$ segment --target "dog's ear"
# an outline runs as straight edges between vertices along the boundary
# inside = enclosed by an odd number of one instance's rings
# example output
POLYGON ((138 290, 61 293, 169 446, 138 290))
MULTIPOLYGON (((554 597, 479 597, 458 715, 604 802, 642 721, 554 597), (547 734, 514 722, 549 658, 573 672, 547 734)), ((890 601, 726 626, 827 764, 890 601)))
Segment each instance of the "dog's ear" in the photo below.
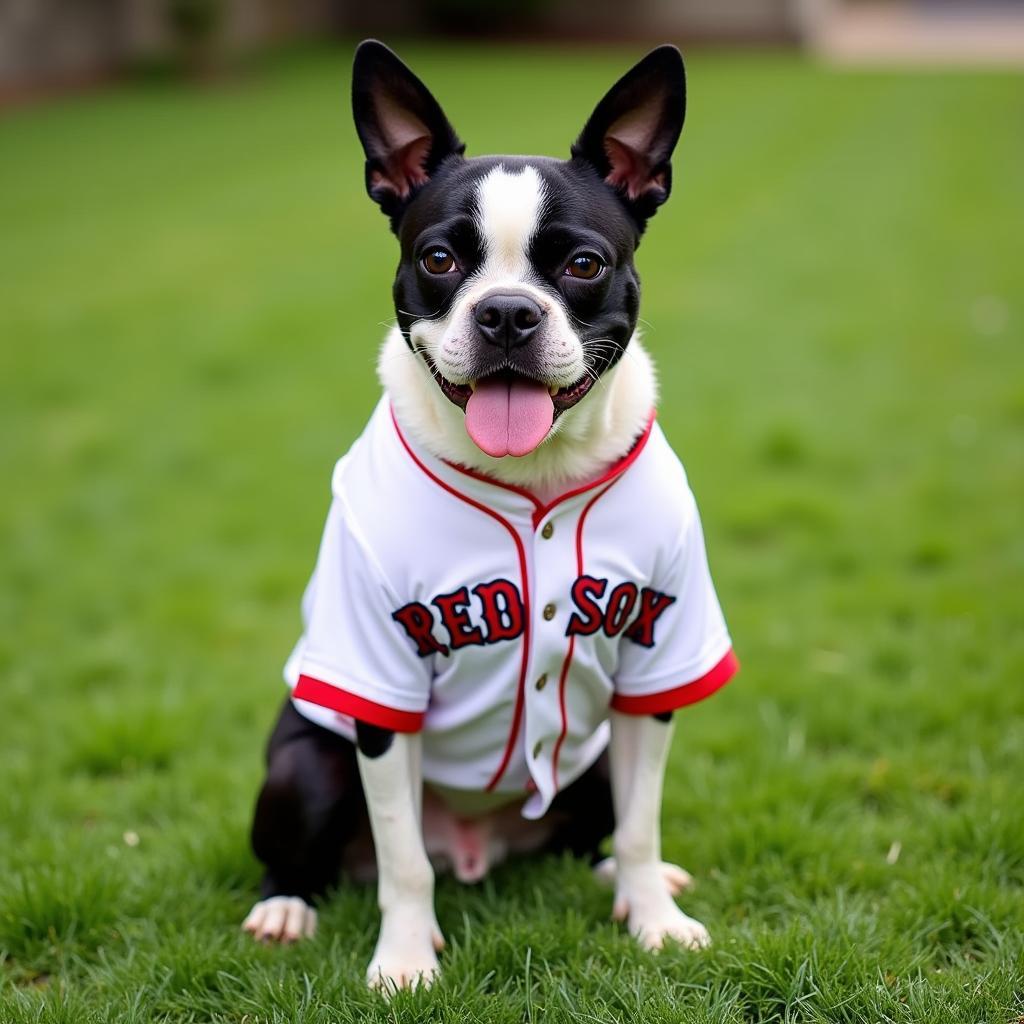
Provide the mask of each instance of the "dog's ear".
POLYGON ((420 187, 425 184, 446 158, 463 153, 464 147, 435 99, 418 77, 386 46, 375 40, 365 40, 356 49, 353 68, 352 99, 355 124, 366 155, 365 173, 367 190, 370 196, 395 223, 406 205, 420 187))
POLYGON ((616 82, 598 104, 572 148, 573 158, 587 160, 618 194, 643 229, 646 221, 668 197, 671 186, 671 156, 683 126, 686 104, 685 69, 680 51, 672 45, 663 45, 653 50, 616 82))

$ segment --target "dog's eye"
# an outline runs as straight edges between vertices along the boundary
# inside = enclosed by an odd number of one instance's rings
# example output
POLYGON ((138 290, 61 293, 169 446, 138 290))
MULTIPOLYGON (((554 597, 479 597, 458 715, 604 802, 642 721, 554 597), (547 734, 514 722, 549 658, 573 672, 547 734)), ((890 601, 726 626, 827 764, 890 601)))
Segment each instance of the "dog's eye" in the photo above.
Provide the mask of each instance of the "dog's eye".
POLYGON ((429 273, 437 275, 447 274, 455 269, 455 263, 453 255, 445 249, 438 247, 427 252, 422 259, 422 264, 429 273))
POLYGON ((576 256, 570 261, 565 270, 565 275, 584 280, 591 280, 598 277, 605 265, 595 254, 584 253, 576 256))

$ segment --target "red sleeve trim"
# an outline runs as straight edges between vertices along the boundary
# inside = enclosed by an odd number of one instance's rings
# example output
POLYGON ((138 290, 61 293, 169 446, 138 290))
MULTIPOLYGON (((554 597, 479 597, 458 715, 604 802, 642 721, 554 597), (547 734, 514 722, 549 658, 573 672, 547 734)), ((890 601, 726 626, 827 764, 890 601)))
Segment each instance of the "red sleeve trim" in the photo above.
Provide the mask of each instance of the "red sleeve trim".
POLYGON ((739 662, 731 648, 716 665, 704 675, 688 683, 672 689, 641 696, 614 695, 611 702, 612 709, 627 714, 657 714, 674 710, 699 701, 711 695, 727 683, 739 670, 739 662))
POLYGON ((412 733, 420 730, 424 719, 424 712, 410 712, 379 704, 343 690, 336 686, 306 675, 301 674, 292 694, 293 698, 309 702, 352 717, 360 721, 397 732, 412 733))

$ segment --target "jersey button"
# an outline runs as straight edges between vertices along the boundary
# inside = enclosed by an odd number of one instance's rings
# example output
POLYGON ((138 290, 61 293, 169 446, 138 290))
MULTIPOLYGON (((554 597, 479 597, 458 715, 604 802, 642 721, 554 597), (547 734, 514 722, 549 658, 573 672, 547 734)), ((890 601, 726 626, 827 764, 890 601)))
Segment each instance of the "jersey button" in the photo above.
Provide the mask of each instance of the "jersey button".
POLYGON ((535 759, 539 756, 542 750, 543 746, 542 741, 539 741, 534 745, 532 754, 535 759))
POLYGON ((552 537, 554 530, 554 526, 552 521, 548 521, 542 529, 541 534, 544 539, 549 539, 552 537))
POLYGON ((535 687, 537 691, 543 690, 547 683, 548 679, 547 673, 543 673, 537 680, 535 684, 535 687))
POLYGON ((554 616, 556 612, 556 607, 554 603, 548 603, 543 610, 543 618, 549 622, 554 616))

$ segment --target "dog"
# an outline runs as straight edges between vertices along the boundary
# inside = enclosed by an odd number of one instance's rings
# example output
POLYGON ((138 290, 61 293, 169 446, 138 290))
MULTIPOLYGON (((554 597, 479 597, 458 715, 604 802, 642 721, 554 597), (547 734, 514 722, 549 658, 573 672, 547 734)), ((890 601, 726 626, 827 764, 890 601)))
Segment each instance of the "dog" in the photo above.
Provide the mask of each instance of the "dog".
POLYGON ((257 800, 251 842, 265 869, 261 896, 242 926, 262 940, 294 941, 315 932, 314 901, 341 877, 377 881, 381 923, 367 981, 384 989, 431 982, 443 941, 432 904, 436 870, 473 883, 507 856, 563 851, 588 860, 614 888, 613 914, 649 950, 672 940, 696 949, 710 942, 706 928, 680 910, 673 897, 691 881, 684 869, 661 861, 659 823, 664 772, 676 710, 716 691, 736 672, 737 662, 709 572, 697 509, 683 469, 655 421, 656 385, 652 363, 636 335, 640 289, 633 255, 649 220, 671 192, 671 157, 684 124, 685 70, 678 49, 661 45, 628 71, 598 103, 566 159, 512 156, 465 157, 463 144, 430 91, 391 50, 369 39, 355 53, 352 96, 368 194, 388 218, 402 252, 392 294, 397 318, 378 359, 383 396, 362 436, 334 468, 331 505, 314 572, 303 599, 304 632, 284 671, 291 690, 269 741, 266 779, 257 800), (613 856, 602 859, 600 845, 610 836, 613 856))

